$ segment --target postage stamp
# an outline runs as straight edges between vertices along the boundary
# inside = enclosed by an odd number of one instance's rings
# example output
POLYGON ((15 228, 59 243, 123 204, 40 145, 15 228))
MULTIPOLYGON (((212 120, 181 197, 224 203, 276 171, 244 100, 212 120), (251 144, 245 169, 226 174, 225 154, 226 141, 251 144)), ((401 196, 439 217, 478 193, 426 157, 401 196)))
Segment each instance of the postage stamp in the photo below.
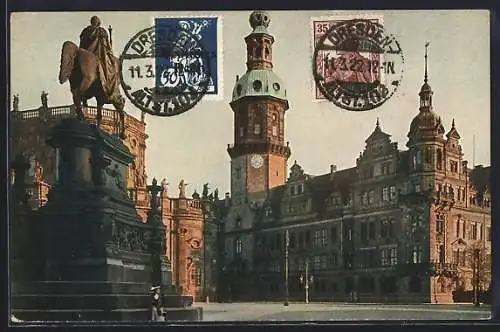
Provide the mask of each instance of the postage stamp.
POLYGON ((313 20, 313 36, 314 40, 313 63, 314 89, 314 100, 321 100, 328 99, 341 108, 354 111, 363 111, 377 108, 390 98, 396 90, 402 78, 404 58, 400 45, 394 37, 386 33, 380 19, 376 18, 362 18, 347 20, 340 19, 334 20, 313 20))
POLYGON ((222 89, 219 81, 221 74, 218 70, 218 17, 199 17, 195 18, 156 18, 154 26, 140 31, 128 42, 120 58, 121 62, 121 83, 126 95, 133 104, 142 111, 150 114, 162 116, 171 116, 180 114, 192 108, 203 98, 207 95, 218 96, 222 89))

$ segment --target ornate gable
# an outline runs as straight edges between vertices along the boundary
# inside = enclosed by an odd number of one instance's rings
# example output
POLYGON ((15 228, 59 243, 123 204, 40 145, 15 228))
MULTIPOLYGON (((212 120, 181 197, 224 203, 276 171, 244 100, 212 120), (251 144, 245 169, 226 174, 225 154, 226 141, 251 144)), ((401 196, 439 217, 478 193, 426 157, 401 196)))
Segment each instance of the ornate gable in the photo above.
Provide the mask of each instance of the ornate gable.
POLYGON ((304 173, 304 171, 300 165, 296 163, 298 162, 295 160, 293 165, 291 168, 290 177, 289 175, 288 182, 291 182, 303 180, 307 180, 309 177, 308 175, 304 173))

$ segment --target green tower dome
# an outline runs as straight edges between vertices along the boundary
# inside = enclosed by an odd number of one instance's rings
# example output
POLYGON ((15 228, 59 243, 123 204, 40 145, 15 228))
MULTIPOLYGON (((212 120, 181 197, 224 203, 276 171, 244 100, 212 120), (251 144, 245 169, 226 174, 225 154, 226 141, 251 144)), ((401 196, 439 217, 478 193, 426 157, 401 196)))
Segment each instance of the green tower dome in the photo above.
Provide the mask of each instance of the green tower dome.
POLYGON ((286 101, 286 90, 282 81, 274 72, 266 69, 256 69, 246 72, 242 77, 238 79, 234 87, 232 95, 232 101, 234 101, 249 96, 267 96, 286 101))

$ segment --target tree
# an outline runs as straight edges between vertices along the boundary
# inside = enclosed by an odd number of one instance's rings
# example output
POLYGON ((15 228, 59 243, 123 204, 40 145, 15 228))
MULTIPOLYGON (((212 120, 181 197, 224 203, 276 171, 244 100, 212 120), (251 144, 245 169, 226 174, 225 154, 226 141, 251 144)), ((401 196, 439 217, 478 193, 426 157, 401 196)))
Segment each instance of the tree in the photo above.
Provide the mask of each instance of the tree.
POLYGON ((465 266, 460 267, 460 275, 459 282, 457 285, 457 290, 467 293, 472 291, 472 301, 476 304, 480 303, 479 299, 483 297, 485 292, 489 290, 491 286, 491 258, 490 251, 483 243, 477 242, 468 246, 465 250, 465 266), (470 285, 465 285, 467 280, 470 280, 470 285))
POLYGON ((487 290, 491 282, 491 257, 490 252, 483 243, 476 243, 469 246, 466 250, 466 262, 467 266, 471 269, 472 275, 472 285, 476 284, 479 290, 487 290))

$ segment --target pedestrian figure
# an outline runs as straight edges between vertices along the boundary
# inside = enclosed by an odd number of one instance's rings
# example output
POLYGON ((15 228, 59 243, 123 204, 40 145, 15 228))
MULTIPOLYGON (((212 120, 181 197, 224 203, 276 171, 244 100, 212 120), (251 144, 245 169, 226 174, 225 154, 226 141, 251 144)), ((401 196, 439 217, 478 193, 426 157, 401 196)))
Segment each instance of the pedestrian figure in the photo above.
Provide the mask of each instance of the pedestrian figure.
POLYGON ((151 286, 152 298, 152 321, 165 321, 165 317, 163 316, 163 312, 161 304, 160 286, 153 286, 152 288, 151 286))

